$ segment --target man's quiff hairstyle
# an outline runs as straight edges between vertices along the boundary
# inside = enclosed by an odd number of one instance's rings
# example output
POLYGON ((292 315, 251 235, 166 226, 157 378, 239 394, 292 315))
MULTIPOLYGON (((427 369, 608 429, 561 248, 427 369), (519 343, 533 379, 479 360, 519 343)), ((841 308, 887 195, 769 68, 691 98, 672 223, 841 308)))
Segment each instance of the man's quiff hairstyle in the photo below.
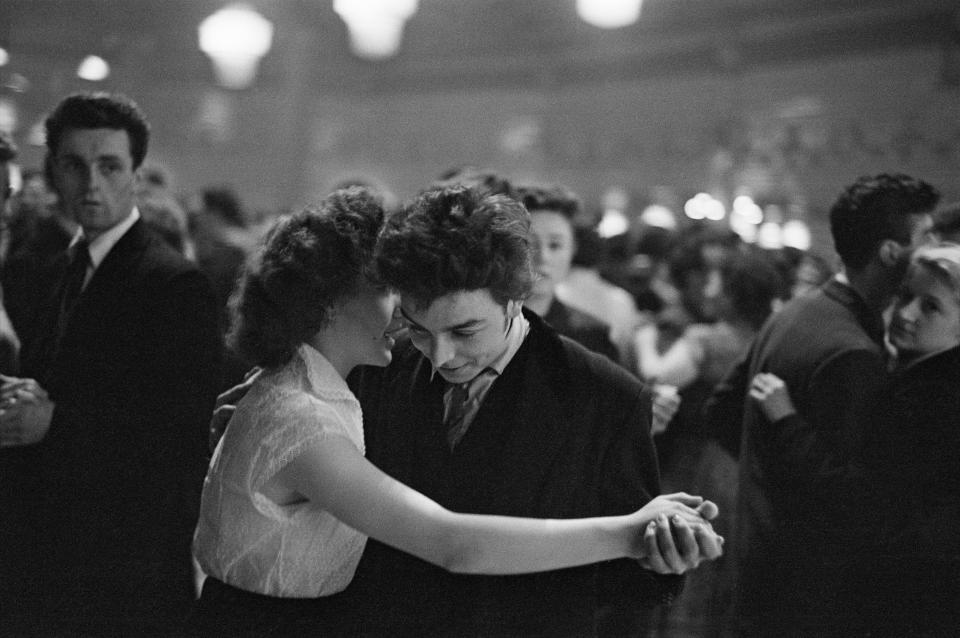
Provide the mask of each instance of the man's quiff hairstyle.
POLYGON ((150 133, 149 124, 136 103, 124 95, 117 93, 96 92, 72 94, 63 99, 45 121, 46 141, 49 159, 55 157, 64 134, 69 130, 82 129, 99 129, 103 128, 126 131, 129 138, 132 167, 135 171, 141 165, 146 155, 150 133))
POLYGON ((863 176, 842 192, 830 210, 830 225, 836 251, 845 266, 855 270, 862 269, 871 261, 881 243, 886 240, 893 240, 905 245, 910 242, 911 216, 931 212, 939 201, 939 192, 930 184, 903 174, 880 174, 876 176, 863 176))
POLYGON ((427 308, 438 298, 454 293, 488 289, 494 300, 505 307, 509 301, 526 299, 531 289, 533 278, 529 232, 529 215, 519 202, 503 195, 485 195, 465 186, 451 186, 424 191, 406 206, 387 220, 378 249, 377 269, 384 281, 419 308, 427 308))

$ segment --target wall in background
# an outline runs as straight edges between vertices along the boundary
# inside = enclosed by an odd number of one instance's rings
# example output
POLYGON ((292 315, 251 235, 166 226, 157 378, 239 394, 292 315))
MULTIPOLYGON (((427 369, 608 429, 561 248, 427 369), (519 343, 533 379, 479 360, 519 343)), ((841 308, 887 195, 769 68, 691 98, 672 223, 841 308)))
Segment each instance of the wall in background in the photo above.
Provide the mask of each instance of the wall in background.
POLYGON ((560 9, 538 10, 545 2, 421 2, 421 11, 409 25, 404 51, 394 60, 374 66, 345 54, 344 32, 326 3, 302 0, 254 2, 276 25, 278 37, 254 87, 238 92, 215 88, 207 59, 196 49, 195 24, 222 3, 213 1, 75 0, 71 2, 0 0, 0 14, 12 15, 7 40, 21 43, 17 63, 0 72, 0 99, 15 101, 21 114, 16 136, 24 148, 23 165, 40 166, 43 148, 30 144, 31 128, 58 98, 71 90, 101 88, 126 92, 141 104, 154 125, 152 159, 168 167, 181 190, 190 192, 209 184, 233 184, 251 208, 272 212, 315 199, 343 179, 370 178, 406 198, 450 166, 471 162, 522 178, 566 182, 596 208, 607 188, 625 188, 636 210, 654 199, 678 206, 700 189, 728 199, 743 190, 811 223, 817 243, 825 244, 825 210, 841 187, 860 174, 898 170, 924 177, 942 189, 948 199, 960 199, 960 30, 949 2, 718 0, 712 3, 649 0, 642 26, 603 35, 570 21, 560 9), (73 62, 63 57, 87 51, 81 36, 115 52, 114 75, 101 86, 73 78, 73 62), (32 87, 23 93, 9 89, 9 76, 14 70, 31 77, 32 87), (667 13, 674 6, 688 12, 685 23, 667 13), (719 7, 714 15, 696 16, 706 6, 719 7))

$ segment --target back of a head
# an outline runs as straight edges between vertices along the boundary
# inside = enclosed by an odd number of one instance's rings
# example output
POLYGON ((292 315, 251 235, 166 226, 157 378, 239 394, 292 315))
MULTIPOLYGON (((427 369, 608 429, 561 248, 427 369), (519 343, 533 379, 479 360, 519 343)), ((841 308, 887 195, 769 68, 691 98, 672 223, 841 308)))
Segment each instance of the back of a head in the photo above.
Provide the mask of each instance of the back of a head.
POLYGON ((210 187, 203 190, 202 195, 203 208, 207 211, 213 212, 226 221, 237 226, 245 226, 246 219, 239 197, 233 189, 227 186, 210 187))
POLYGON ((880 174, 860 178, 840 195, 830 210, 830 223, 835 249, 845 267, 854 270, 861 270, 871 261, 879 245, 886 240, 893 240, 903 245, 910 244, 911 216, 931 212, 939 201, 939 193, 934 187, 924 181, 901 174, 880 174))
POLYGON ((75 93, 63 99, 45 121, 46 141, 49 156, 55 156, 64 133, 74 129, 105 129, 124 130, 128 133, 133 168, 137 169, 142 163, 146 155, 149 138, 149 125, 136 103, 122 94, 115 93, 95 92, 97 93, 75 93))
POLYGON ((427 307, 438 298, 456 292, 489 289, 491 296, 499 303, 527 298, 533 281, 529 232, 529 217, 525 209, 514 199, 500 195, 485 195, 465 186, 451 186, 424 191, 386 222, 378 250, 377 266, 382 279, 407 299, 421 307, 427 307))
POLYGON ((310 339, 328 323, 330 310, 335 303, 356 294, 362 281, 378 281, 374 256, 377 238, 383 224, 384 212, 379 198, 365 189, 355 187, 333 192, 317 207, 308 207, 293 214, 278 218, 267 234, 260 249, 248 263, 230 302, 232 322, 228 342, 231 348, 250 363, 269 367, 283 364, 290 358, 298 345, 310 339))
POLYGON ((166 193, 158 192, 138 198, 138 209, 144 222, 151 228, 160 235, 162 239, 180 253, 184 253, 189 236, 187 217, 186 213, 173 196, 166 193))
POLYGON ((755 329, 759 328, 772 311, 773 303, 782 293, 785 286, 782 275, 775 265, 772 256, 758 249, 731 251, 724 256, 721 267, 724 294, 728 297, 732 311, 736 318, 745 321, 755 329))

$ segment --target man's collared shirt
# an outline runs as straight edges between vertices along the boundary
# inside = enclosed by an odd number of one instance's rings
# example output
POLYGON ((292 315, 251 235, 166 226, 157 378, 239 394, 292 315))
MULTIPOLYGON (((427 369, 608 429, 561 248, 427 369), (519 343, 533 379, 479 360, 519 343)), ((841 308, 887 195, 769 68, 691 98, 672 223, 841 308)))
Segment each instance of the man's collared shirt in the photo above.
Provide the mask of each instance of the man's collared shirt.
MULTIPOLYGON (((529 322, 521 313, 512 319, 506 337, 507 348, 494 360, 479 374, 468 382, 458 385, 465 386, 467 398, 464 411, 459 418, 459 423, 456 427, 456 433, 452 433, 451 448, 459 441, 469 428, 493 383, 502 373, 520 348, 530 329, 529 322)), ((454 384, 450 384, 444 393, 444 422, 448 423, 451 418, 451 413, 457 406, 453 406, 454 384)))
MULTIPOLYGON (((90 259, 84 283, 84 287, 88 284, 94 273, 112 249, 126 233, 140 218, 140 214, 136 206, 129 215, 122 221, 89 242, 88 250, 90 259)), ((70 242, 69 250, 72 251, 83 235, 83 231, 81 227, 70 242)))

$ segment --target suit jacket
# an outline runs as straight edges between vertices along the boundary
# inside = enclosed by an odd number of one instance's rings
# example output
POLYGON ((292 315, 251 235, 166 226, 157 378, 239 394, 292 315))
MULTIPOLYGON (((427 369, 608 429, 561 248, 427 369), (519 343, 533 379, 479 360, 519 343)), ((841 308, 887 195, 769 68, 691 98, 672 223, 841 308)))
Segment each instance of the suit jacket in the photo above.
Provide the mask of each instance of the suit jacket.
POLYGON ((943 542, 960 534, 960 354, 960 347, 955 347, 893 373, 884 401, 884 415, 887 422, 875 472, 889 497, 883 528, 883 537, 870 578, 876 589, 871 614, 877 621, 874 636, 902 636, 909 635, 942 636, 955 635, 960 621, 960 553, 953 542, 943 542))
POLYGON ((735 568, 735 616, 738 633, 748 635, 843 635, 855 630, 859 610, 851 608, 857 594, 856 570, 869 544, 862 543, 862 525, 871 523, 868 513, 852 511, 849 469, 866 447, 874 424, 873 414, 884 384, 885 369, 881 320, 852 289, 833 280, 814 295, 795 300, 768 320, 750 349, 748 374, 736 369, 730 374, 739 374, 739 391, 731 392, 732 383, 726 385, 727 392, 743 401, 737 527, 731 547, 731 563, 735 568), (746 384, 759 372, 772 372, 785 381, 800 418, 811 426, 809 441, 796 440, 784 448, 780 422, 771 425, 746 394, 746 384), (827 459, 811 459, 813 440, 832 451, 827 459))
POLYGON ((193 597, 190 546, 205 464, 205 429, 217 393, 221 353, 216 303, 208 282, 193 265, 183 259, 138 221, 114 246, 92 276, 69 319, 58 350, 51 355, 50 339, 56 334, 56 302, 49 302, 37 338, 23 349, 22 376, 38 379, 56 405, 48 434, 38 445, 3 450, 3 497, 15 499, 4 503, 28 524, 8 532, 23 553, 14 564, 31 575, 34 594, 26 604, 40 601, 40 615, 57 632, 61 621, 94 633, 125 626, 147 634, 152 625, 169 628, 171 619, 186 611, 193 597))
MULTIPOLYGON (((468 432, 451 454, 447 446, 442 422, 444 381, 432 373, 430 362, 409 343, 400 344, 388 369, 366 369, 352 380, 363 407, 368 458, 384 471, 456 512, 559 518, 620 514, 637 510, 660 490, 654 447, 649 432, 651 413, 650 397, 638 380, 609 360, 555 333, 534 314, 524 311, 532 327, 520 350, 493 385, 468 432)), ((452 574, 371 540, 348 592, 358 600, 358 617, 368 620, 361 632, 371 635, 452 636, 475 635, 593 635, 598 608, 606 604, 615 608, 651 606, 679 591, 680 577, 657 577, 630 560, 522 576, 469 576, 452 574)))
POLYGON ((559 333, 583 345, 587 348, 606 356, 615 362, 619 361, 619 353, 610 339, 610 326, 596 318, 577 309, 563 303, 555 297, 543 319, 559 333))

